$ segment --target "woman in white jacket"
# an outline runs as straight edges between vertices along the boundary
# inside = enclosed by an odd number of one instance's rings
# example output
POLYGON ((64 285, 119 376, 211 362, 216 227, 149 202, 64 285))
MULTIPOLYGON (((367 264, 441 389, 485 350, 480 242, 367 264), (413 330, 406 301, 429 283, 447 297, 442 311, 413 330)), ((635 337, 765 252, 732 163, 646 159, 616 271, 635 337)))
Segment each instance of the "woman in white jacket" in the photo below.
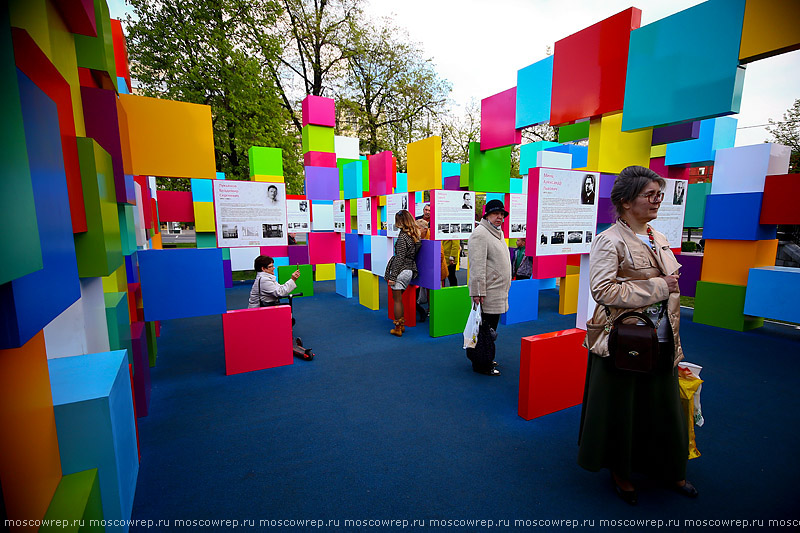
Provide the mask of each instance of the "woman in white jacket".
POLYGON ((248 308, 256 308, 274 305, 278 303, 280 298, 285 297, 295 289, 296 285, 295 281, 300 277, 300 273, 299 269, 292 273, 290 280, 283 284, 279 284, 275 275, 275 268, 274 261, 271 257, 260 255, 254 260, 254 269, 257 275, 251 290, 248 304, 248 308))
POLYGON ((486 204, 483 218, 473 232, 468 242, 469 284, 469 292, 474 304, 481 304, 482 320, 475 348, 467 348, 467 356, 472 363, 474 372, 492 376, 499 376, 500 372, 496 369, 495 352, 495 342, 500 315, 508 310, 508 296, 511 280, 511 264, 509 251, 501 227, 508 214, 500 200, 491 200, 486 204))

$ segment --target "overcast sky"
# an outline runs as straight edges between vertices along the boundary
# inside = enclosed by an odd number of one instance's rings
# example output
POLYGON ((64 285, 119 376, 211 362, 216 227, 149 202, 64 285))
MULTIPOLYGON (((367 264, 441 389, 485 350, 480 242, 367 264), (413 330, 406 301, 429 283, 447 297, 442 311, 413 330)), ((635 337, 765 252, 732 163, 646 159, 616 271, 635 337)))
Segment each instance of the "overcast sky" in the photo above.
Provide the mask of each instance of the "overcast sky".
MULTIPOLYGON (((453 89, 451 97, 457 104, 464 105, 472 98, 479 100, 515 86, 517 70, 546 57, 546 47, 561 39, 632 6, 642 9, 642 26, 701 3, 697 0, 643 0, 633 3, 629 0, 463 0, 368 0, 368 14, 374 17, 390 16, 396 26, 405 27, 413 41, 421 43, 426 56, 432 59, 441 77, 451 82, 453 89)), ((737 134, 737 146, 760 143, 768 139, 768 135, 764 127, 746 128, 750 126, 766 124, 768 119, 780 120, 783 114, 800 95, 800 50, 752 63, 747 66, 737 134)), ((113 18, 124 17, 124 0, 107 0, 113 18)), ((691 38, 691 28, 687 28, 687 38, 691 38)))

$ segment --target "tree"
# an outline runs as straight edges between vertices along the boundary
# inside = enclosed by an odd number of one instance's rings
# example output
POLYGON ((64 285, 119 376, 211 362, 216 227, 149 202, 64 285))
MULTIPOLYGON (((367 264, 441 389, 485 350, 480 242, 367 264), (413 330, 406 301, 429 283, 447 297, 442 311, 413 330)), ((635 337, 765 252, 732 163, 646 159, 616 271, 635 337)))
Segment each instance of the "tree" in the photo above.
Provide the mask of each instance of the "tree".
MULTIPOLYGON (((346 74, 347 61, 352 52, 347 45, 355 28, 360 24, 362 0, 281 0, 282 13, 274 23, 267 17, 255 16, 248 19, 241 42, 243 47, 259 60, 262 67, 269 75, 277 89, 283 107, 289 114, 298 134, 302 127, 299 111, 299 103, 306 95, 333 96, 346 74), (277 42, 282 52, 279 56, 272 53, 277 42)), ((259 10, 269 10, 269 5, 276 2, 260 2, 259 10)))
POLYGON ((431 61, 423 57, 421 48, 417 44, 409 42, 406 34, 391 24, 386 18, 378 22, 354 29, 348 62, 348 79, 338 96, 340 111, 340 130, 352 129, 362 140, 362 150, 372 154, 391 149, 398 160, 398 168, 405 168, 406 144, 432 135, 437 118, 443 110, 450 87, 449 83, 439 78, 431 61))
POLYGON ((793 104, 783 115, 783 120, 777 123, 771 119, 767 120, 771 126, 766 128, 771 135, 771 141, 790 147, 791 151, 789 173, 800 173, 800 99, 796 99, 793 104))
MULTIPOLYGON (((302 186, 302 168, 300 164, 298 138, 286 131, 288 117, 281 104, 276 87, 270 78, 262 72, 260 63, 239 46, 242 30, 252 24, 252 19, 257 15, 264 25, 274 23, 282 13, 277 3, 258 0, 180 0, 164 2, 156 0, 129 0, 135 16, 128 16, 128 46, 132 75, 138 82, 137 92, 146 95, 208 105, 211 107, 217 169, 233 179, 246 179, 250 176, 247 152, 250 146, 272 146, 284 149, 284 172, 289 190, 296 193, 302 186)), ((280 49, 278 42, 271 41, 268 49, 265 42, 262 52, 278 57, 280 49)))
POLYGON ((440 126, 440 134, 442 138, 442 157, 443 161, 463 164, 468 162, 469 154, 469 143, 480 141, 480 106, 473 97, 465 106, 463 114, 459 115, 448 113, 441 117, 440 126))

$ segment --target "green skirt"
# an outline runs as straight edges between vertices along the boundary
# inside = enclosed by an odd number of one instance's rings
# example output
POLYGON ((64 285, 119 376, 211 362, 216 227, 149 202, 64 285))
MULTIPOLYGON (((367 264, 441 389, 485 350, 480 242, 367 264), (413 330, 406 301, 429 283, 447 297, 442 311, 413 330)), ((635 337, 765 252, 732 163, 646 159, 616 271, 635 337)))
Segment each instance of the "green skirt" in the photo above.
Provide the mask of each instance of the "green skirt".
POLYGON ((607 467, 628 480, 634 471, 667 481, 684 480, 688 458, 688 431, 680 400, 677 368, 672 368, 672 345, 665 343, 659 352, 663 362, 661 371, 654 374, 646 374, 617 370, 610 357, 600 357, 590 352, 579 434, 578 465, 593 472, 607 467))

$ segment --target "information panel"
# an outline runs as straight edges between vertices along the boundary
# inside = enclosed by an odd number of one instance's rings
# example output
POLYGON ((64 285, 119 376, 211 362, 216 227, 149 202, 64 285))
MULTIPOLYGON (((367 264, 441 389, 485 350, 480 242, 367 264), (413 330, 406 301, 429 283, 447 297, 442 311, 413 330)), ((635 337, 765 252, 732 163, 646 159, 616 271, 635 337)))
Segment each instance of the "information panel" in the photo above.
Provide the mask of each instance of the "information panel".
POLYGON ((509 214, 507 221, 508 225, 508 238, 525 238, 527 225, 527 194, 509 194, 509 204, 507 207, 509 214))
POLYGON ((434 240, 445 240, 468 239, 471 235, 474 228, 475 216, 475 191, 432 190, 431 197, 433 208, 432 218, 434 226, 431 230, 434 240))
POLYGON ((309 200, 303 199, 304 200, 287 199, 286 203, 287 207, 287 225, 289 233, 308 233, 311 229, 311 221, 309 205, 309 200))
POLYGON ((333 200, 333 222, 334 232, 345 233, 345 221, 346 219, 345 202, 350 200, 333 200))
POLYGON ((654 229, 664 234, 668 240, 672 248, 680 248, 682 240, 686 201, 688 190, 688 180, 680 180, 666 179, 666 187, 664 191, 665 195, 658 212, 658 217, 649 223, 654 229))
POLYGON ((371 235, 371 197, 363 197, 356 200, 357 210, 357 233, 361 235, 371 235))
POLYGON ((541 168, 538 171, 536 226, 536 255, 541 256, 589 253, 597 222, 597 185, 599 181, 599 173, 588 173, 583 171, 561 170, 541 168))
POLYGON ((217 241, 219 247, 270 246, 287 245, 287 226, 285 187, 285 183, 274 183, 228 180, 213 180, 214 199, 216 222, 217 241))

